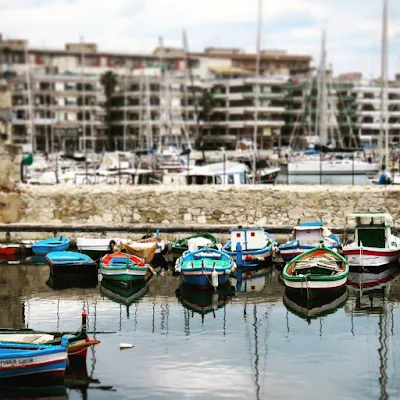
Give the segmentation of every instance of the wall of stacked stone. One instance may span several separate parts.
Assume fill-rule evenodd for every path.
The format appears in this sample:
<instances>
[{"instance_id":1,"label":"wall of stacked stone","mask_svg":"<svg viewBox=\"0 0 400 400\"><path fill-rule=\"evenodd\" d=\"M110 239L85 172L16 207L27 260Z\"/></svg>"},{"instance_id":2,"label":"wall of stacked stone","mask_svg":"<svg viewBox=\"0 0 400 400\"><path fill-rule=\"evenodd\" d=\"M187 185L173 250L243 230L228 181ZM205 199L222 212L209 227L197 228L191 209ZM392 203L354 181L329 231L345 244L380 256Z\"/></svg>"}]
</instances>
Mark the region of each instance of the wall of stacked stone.
<instances>
[{"instance_id":1,"label":"wall of stacked stone","mask_svg":"<svg viewBox=\"0 0 400 400\"><path fill-rule=\"evenodd\" d=\"M346 225L346 216L354 211L387 211L391 213L397 226L400 226L400 187L392 186L381 187L375 186L276 186L222 187L192 186L188 187L154 186L137 187L133 186L30 186L20 185L20 191L12 209L5 216L0 212L0 222L13 222L39 224L80 224L106 226L116 225L153 224L158 226L179 224L196 225L206 224L277 225L295 225L301 217L316 217L322 219L327 225L339 227Z\"/></svg>"}]
</instances>

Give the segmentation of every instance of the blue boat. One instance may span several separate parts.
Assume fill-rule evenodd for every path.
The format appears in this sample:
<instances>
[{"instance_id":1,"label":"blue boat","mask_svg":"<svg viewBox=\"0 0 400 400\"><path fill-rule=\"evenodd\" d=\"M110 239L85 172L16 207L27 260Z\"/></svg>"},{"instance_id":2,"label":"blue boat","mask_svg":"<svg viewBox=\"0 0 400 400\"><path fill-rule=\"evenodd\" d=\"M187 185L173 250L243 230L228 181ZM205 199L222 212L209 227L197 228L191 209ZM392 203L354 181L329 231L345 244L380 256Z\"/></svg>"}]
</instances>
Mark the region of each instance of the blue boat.
<instances>
[{"instance_id":1,"label":"blue boat","mask_svg":"<svg viewBox=\"0 0 400 400\"><path fill-rule=\"evenodd\" d=\"M204 248L192 252L188 251L183 254L176 262L175 271L181 274L184 283L198 286L204 288L214 288L225 283L229 280L230 274L235 271L236 265L232 257L221 251L209 248Z\"/></svg>"},{"instance_id":2,"label":"blue boat","mask_svg":"<svg viewBox=\"0 0 400 400\"><path fill-rule=\"evenodd\" d=\"M31 382L35 383L49 381L53 382L58 380L62 380L66 369L68 356L68 341L67 337L63 337L60 345L41 345L26 343L22 343L0 342L0 383L2 384L14 381L20 384Z\"/></svg>"},{"instance_id":3,"label":"blue boat","mask_svg":"<svg viewBox=\"0 0 400 400\"><path fill-rule=\"evenodd\" d=\"M323 242L324 246L330 249L338 249L341 245L340 239L332 234L328 228L324 227L323 222L317 221L312 221L310 222L302 222L293 229L294 239L286 243L279 246L278 250L283 260L287 262L301 254L314 248L320 246L321 242Z\"/></svg>"},{"instance_id":4,"label":"blue boat","mask_svg":"<svg viewBox=\"0 0 400 400\"><path fill-rule=\"evenodd\" d=\"M264 267L266 262L271 262L272 254L272 250L275 244L275 239L270 233L265 232L263 228L254 227L248 228L239 227L231 230L231 239L223 247L222 251L232 257L236 262L237 244L241 243L242 253L242 267L251 268Z\"/></svg>"},{"instance_id":5,"label":"blue boat","mask_svg":"<svg viewBox=\"0 0 400 400\"><path fill-rule=\"evenodd\" d=\"M58 251L49 253L46 255L46 259L50 266L50 274L53 276L62 276L68 278L79 279L97 277L97 263L91 259L88 255L80 253L67 251Z\"/></svg>"},{"instance_id":6,"label":"blue boat","mask_svg":"<svg viewBox=\"0 0 400 400\"><path fill-rule=\"evenodd\" d=\"M70 243L70 239L60 236L61 237L56 237L38 241L32 245L32 250L34 254L39 255L45 255L51 252L61 251L68 250Z\"/></svg>"}]
</instances>

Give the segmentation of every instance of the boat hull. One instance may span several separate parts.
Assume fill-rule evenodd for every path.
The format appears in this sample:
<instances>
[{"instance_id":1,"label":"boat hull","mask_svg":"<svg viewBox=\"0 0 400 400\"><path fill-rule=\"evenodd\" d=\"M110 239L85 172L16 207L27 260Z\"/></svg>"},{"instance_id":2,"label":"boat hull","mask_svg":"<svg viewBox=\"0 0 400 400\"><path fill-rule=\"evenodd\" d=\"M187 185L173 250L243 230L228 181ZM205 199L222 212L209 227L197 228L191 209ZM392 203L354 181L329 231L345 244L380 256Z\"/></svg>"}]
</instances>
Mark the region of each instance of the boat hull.
<instances>
[{"instance_id":1,"label":"boat hull","mask_svg":"<svg viewBox=\"0 0 400 400\"><path fill-rule=\"evenodd\" d=\"M211 271L204 271L204 274L200 271L195 271L187 272L181 271L182 278L183 284L191 285L203 288L212 288ZM222 273L218 273L218 285L222 285L228 282L230 274Z\"/></svg>"},{"instance_id":2,"label":"boat hull","mask_svg":"<svg viewBox=\"0 0 400 400\"><path fill-rule=\"evenodd\" d=\"M284 282L286 286L293 289L304 290L312 289L317 290L323 290L337 288L346 285L347 280L347 276L337 280L321 281L323 280L309 280L301 279L295 281L284 278Z\"/></svg>"},{"instance_id":3,"label":"boat hull","mask_svg":"<svg viewBox=\"0 0 400 400\"><path fill-rule=\"evenodd\" d=\"M51 380L62 379L67 365L67 347L55 346L45 350L10 351L8 354L4 351L0 349L0 382L2 383L12 379L18 378L26 380L33 379L38 380L50 378ZM26 348L30 345L25 345L12 344L14 349L20 346ZM35 349L34 344L31 349Z\"/></svg>"},{"instance_id":4,"label":"boat hull","mask_svg":"<svg viewBox=\"0 0 400 400\"><path fill-rule=\"evenodd\" d=\"M400 256L400 248L392 249L385 249L363 248L354 248L348 249L344 248L343 251L344 256L347 258L349 265L354 266L360 266L377 267L385 265L394 262L398 260Z\"/></svg>"},{"instance_id":5,"label":"boat hull","mask_svg":"<svg viewBox=\"0 0 400 400\"><path fill-rule=\"evenodd\" d=\"M63 277L67 279L87 279L85 278L91 279L97 276L97 263L88 263L86 264L82 264L78 265L74 264L67 264L59 265L55 264L50 266L50 275L57 277Z\"/></svg>"}]
</instances>

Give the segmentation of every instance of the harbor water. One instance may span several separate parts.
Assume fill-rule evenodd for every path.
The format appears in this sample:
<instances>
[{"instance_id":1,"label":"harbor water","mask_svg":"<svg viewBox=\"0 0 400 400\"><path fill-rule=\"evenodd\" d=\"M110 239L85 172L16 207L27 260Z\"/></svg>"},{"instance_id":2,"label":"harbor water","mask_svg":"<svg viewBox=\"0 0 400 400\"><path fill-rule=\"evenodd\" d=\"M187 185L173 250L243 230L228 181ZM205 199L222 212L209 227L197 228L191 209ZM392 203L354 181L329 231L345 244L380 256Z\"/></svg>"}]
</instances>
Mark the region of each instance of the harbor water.
<instances>
[{"instance_id":1,"label":"harbor water","mask_svg":"<svg viewBox=\"0 0 400 400\"><path fill-rule=\"evenodd\" d=\"M53 331L74 331L79 328L81 312L88 313L88 329L101 343L88 352L86 371L66 376L65 386L53 387L52 398L71 399L223 399L322 399L400 399L400 284L397 265L374 275L354 272L348 286L324 299L300 300L285 289L280 279L280 269L273 267L263 269L245 277L241 285L233 279L216 294L180 286L180 279L169 274L154 277L148 284L128 293L103 284L89 283L85 287L65 288L65 283L49 279L49 268L45 265L25 265L16 263L0 265L0 280L1 328L28 328ZM22 398L39 399L49 397L49 393L37 388L21 395L21 387L0 392L0 398ZM120 350L120 343L132 344L133 348Z\"/></svg>"}]
</instances>

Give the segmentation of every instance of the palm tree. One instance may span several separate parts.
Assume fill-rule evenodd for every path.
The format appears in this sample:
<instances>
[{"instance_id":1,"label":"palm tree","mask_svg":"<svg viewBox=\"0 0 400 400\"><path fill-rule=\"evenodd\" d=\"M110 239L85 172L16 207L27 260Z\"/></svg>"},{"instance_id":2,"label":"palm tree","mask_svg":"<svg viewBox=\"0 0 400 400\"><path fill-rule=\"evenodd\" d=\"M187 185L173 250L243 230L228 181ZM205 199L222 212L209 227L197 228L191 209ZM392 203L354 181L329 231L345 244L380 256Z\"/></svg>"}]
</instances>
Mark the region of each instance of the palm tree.
<instances>
[{"instance_id":1,"label":"palm tree","mask_svg":"<svg viewBox=\"0 0 400 400\"><path fill-rule=\"evenodd\" d=\"M106 98L105 109L106 107L106 116L107 134L108 150L110 151L114 150L114 144L112 139L111 130L111 103L112 95L114 94L116 87L118 83L117 75L112 71L110 70L103 73L100 78L100 82L104 89L104 93Z\"/></svg>"},{"instance_id":2,"label":"palm tree","mask_svg":"<svg viewBox=\"0 0 400 400\"><path fill-rule=\"evenodd\" d=\"M205 130L205 126L204 122L209 122L209 117L210 119L211 112L216 105L216 103L212 93L208 91L204 91L201 98L199 103L201 110L198 117L198 120L203 122L200 126L198 138L197 136L196 141L196 148L202 149L203 155L203 162L205 162L205 158L203 138L202 139L203 133L204 128Z\"/></svg>"}]
</instances>

